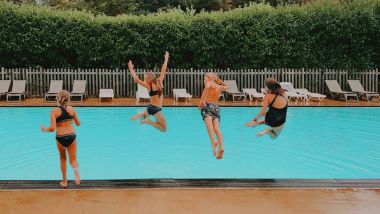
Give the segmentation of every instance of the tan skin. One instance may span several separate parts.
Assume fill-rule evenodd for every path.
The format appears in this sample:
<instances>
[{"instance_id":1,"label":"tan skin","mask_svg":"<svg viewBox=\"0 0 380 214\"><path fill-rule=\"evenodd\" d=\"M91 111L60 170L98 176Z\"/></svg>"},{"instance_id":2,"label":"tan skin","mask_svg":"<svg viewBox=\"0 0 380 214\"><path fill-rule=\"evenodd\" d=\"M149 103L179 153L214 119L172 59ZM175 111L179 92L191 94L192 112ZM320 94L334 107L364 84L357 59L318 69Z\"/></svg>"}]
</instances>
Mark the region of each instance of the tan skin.
<instances>
[{"instance_id":1,"label":"tan skin","mask_svg":"<svg viewBox=\"0 0 380 214\"><path fill-rule=\"evenodd\" d=\"M207 104L205 103L210 103L217 104L220 96L221 92L227 90L227 86L224 82L217 78L205 74L204 82L205 80L205 87L203 91L202 96L198 108L201 109ZM222 134L220 128L220 123L219 119L213 119L210 115L204 119L204 120L210 139L212 145L213 155L218 159L222 159L224 151ZM218 140L217 142L214 135L216 135ZM218 146L218 153L215 151Z\"/></svg>"},{"instance_id":2,"label":"tan skin","mask_svg":"<svg viewBox=\"0 0 380 214\"><path fill-rule=\"evenodd\" d=\"M269 92L264 97L263 101L263 105L261 109L261 110L251 122L247 122L246 125L248 127L261 125L265 124L265 120L259 121L257 120L259 119L265 115L267 111L269 106L272 102L276 95L277 94ZM284 108L287 104L287 100L286 98L282 96L278 96L275 102L273 103L273 107L280 109ZM268 134L273 138L275 138L278 136L272 130L276 128L269 129L267 128L257 134L258 137Z\"/></svg>"},{"instance_id":3,"label":"tan skin","mask_svg":"<svg viewBox=\"0 0 380 214\"><path fill-rule=\"evenodd\" d=\"M77 116L76 112L73 107L67 105L67 110L69 114L74 116L74 120L60 123L56 124L56 120L61 114L61 109L57 107L52 109L50 113L50 125L48 128L41 124L41 130L44 132L52 132L56 131L57 136L68 134L72 134L76 132L73 125L73 121L76 126L80 126L80 122ZM70 165L74 169L75 179L76 184L79 185L80 183L80 177L78 169L78 164L76 156L77 148L77 141L75 140L67 149ZM63 179L60 185L65 188L67 187L66 158L66 148L61 145L60 143L56 142L57 146L60 156L60 163L62 174ZM58 105L61 105L58 103L57 101Z\"/></svg>"},{"instance_id":4,"label":"tan skin","mask_svg":"<svg viewBox=\"0 0 380 214\"><path fill-rule=\"evenodd\" d=\"M146 110L143 112L135 115L130 119L135 120L141 118L146 118L139 123L143 124L147 124L151 125L159 130L163 132L167 132L167 126L165 118L161 111L152 116L154 116L156 120L155 122L149 119L149 115L147 111ZM160 89L159 85L155 84L152 79L148 76L144 74L144 80L140 80L136 73L134 69L134 66L131 60L129 60L128 65L129 71L130 71L135 82L146 88L150 92L152 85L152 90L156 91ZM163 82L166 74L169 57L169 53L166 51L164 58L164 62L161 69L160 75L157 79L157 83L161 85L161 87L163 86ZM150 104L162 108L163 96L156 95L150 97Z\"/></svg>"}]
</instances>

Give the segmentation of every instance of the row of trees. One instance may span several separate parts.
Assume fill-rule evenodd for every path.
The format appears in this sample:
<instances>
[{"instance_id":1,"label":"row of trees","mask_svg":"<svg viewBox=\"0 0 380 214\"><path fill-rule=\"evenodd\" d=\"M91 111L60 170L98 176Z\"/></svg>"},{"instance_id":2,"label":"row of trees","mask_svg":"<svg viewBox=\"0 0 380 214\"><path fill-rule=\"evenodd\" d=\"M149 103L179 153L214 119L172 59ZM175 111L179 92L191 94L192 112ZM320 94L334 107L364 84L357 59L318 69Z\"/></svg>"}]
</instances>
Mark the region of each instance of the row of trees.
<instances>
[{"instance_id":1,"label":"row of trees","mask_svg":"<svg viewBox=\"0 0 380 214\"><path fill-rule=\"evenodd\" d=\"M252 2L259 3L261 2L270 4L272 6L291 4L303 4L314 0L8 0L14 3L23 4L38 4L47 5L54 8L68 10L83 10L88 11L94 14L103 14L113 16L123 14L145 14L153 12L156 12L161 9L177 8L178 7L184 10L188 8L192 8L199 12L202 10L210 11L221 10L228 10L244 6ZM349 0L339 0L342 1L351 1Z\"/></svg>"}]
</instances>

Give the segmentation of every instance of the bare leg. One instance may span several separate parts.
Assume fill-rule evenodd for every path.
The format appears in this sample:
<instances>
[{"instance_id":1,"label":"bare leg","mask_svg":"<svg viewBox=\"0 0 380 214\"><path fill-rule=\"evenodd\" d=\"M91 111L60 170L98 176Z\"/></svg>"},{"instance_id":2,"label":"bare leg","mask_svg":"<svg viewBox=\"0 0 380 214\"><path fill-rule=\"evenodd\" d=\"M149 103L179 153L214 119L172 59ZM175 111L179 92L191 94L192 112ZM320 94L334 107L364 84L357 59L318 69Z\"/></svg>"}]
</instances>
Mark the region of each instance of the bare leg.
<instances>
[{"instance_id":1,"label":"bare leg","mask_svg":"<svg viewBox=\"0 0 380 214\"><path fill-rule=\"evenodd\" d=\"M166 132L167 128L165 117L163 116L162 112L159 112L154 115L155 119L156 117L156 122L154 122L148 118L145 119L140 122L142 124L147 124L151 125L159 130L163 132Z\"/></svg>"},{"instance_id":2,"label":"bare leg","mask_svg":"<svg viewBox=\"0 0 380 214\"><path fill-rule=\"evenodd\" d=\"M223 145L223 141L222 134L220 128L220 124L219 119L214 119L213 122L213 126L216 136L217 134L218 144L218 153L216 158L218 159L222 159L223 157L224 149Z\"/></svg>"},{"instance_id":3,"label":"bare leg","mask_svg":"<svg viewBox=\"0 0 380 214\"><path fill-rule=\"evenodd\" d=\"M210 139L212 144L213 155L216 156L216 151L217 143L214 136L214 127L212 119L213 118L209 116L204 119L204 122L206 126L209 136Z\"/></svg>"},{"instance_id":4,"label":"bare leg","mask_svg":"<svg viewBox=\"0 0 380 214\"><path fill-rule=\"evenodd\" d=\"M75 182L78 186L80 183L80 176L78 168L77 157L76 159L77 145L77 141L75 140L68 148L68 152L70 164L74 171L75 181Z\"/></svg>"},{"instance_id":5,"label":"bare leg","mask_svg":"<svg viewBox=\"0 0 380 214\"><path fill-rule=\"evenodd\" d=\"M272 127L269 133L268 133L272 139L273 139L277 138L280 134L283 128L284 128L284 124L278 127Z\"/></svg>"},{"instance_id":6,"label":"bare leg","mask_svg":"<svg viewBox=\"0 0 380 214\"><path fill-rule=\"evenodd\" d=\"M145 109L145 111L137 114L131 117L132 122L133 121L138 119L139 118L144 117L148 117L148 113Z\"/></svg>"},{"instance_id":7,"label":"bare leg","mask_svg":"<svg viewBox=\"0 0 380 214\"><path fill-rule=\"evenodd\" d=\"M57 146L60 156L60 165L63 179L62 180L60 183L61 187L66 188L67 186L67 182L66 165L66 149L61 144L57 142Z\"/></svg>"},{"instance_id":8,"label":"bare leg","mask_svg":"<svg viewBox=\"0 0 380 214\"><path fill-rule=\"evenodd\" d=\"M261 120L263 121L255 121L247 122L246 125L248 127L252 127L253 125L253 127L265 124L265 120Z\"/></svg>"},{"instance_id":9,"label":"bare leg","mask_svg":"<svg viewBox=\"0 0 380 214\"><path fill-rule=\"evenodd\" d=\"M270 134L268 135L273 139L277 138L281 132L284 126L285 125L280 125L282 126L276 127L267 128L262 131L258 133L257 134L258 137L260 137L266 134Z\"/></svg>"},{"instance_id":10,"label":"bare leg","mask_svg":"<svg viewBox=\"0 0 380 214\"><path fill-rule=\"evenodd\" d=\"M257 133L256 136L259 137L260 137L266 134L268 134L272 131L268 128L266 128L262 131Z\"/></svg>"}]
</instances>

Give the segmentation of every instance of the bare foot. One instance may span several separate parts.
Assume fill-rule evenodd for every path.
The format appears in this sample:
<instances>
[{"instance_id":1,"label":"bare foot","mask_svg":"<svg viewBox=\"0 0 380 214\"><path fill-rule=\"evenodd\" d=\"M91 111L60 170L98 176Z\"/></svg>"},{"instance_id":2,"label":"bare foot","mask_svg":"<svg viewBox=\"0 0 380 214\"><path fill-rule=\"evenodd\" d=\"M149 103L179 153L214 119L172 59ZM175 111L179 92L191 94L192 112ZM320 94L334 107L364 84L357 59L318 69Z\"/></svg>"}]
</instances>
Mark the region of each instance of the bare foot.
<instances>
[{"instance_id":1,"label":"bare foot","mask_svg":"<svg viewBox=\"0 0 380 214\"><path fill-rule=\"evenodd\" d=\"M75 180L76 185L80 185L81 182L80 177L79 171L78 168L74 168L74 172Z\"/></svg>"},{"instance_id":2,"label":"bare foot","mask_svg":"<svg viewBox=\"0 0 380 214\"><path fill-rule=\"evenodd\" d=\"M248 127L252 127L253 126L254 127L258 125L259 123L256 121L250 121L252 122L247 122L246 125Z\"/></svg>"},{"instance_id":3,"label":"bare foot","mask_svg":"<svg viewBox=\"0 0 380 214\"><path fill-rule=\"evenodd\" d=\"M148 118L141 120L139 124L150 124L151 122L152 121Z\"/></svg>"},{"instance_id":4,"label":"bare foot","mask_svg":"<svg viewBox=\"0 0 380 214\"><path fill-rule=\"evenodd\" d=\"M223 147L219 147L218 154L216 158L218 159L222 159L223 158L224 148Z\"/></svg>"},{"instance_id":5,"label":"bare foot","mask_svg":"<svg viewBox=\"0 0 380 214\"><path fill-rule=\"evenodd\" d=\"M67 180L65 181L61 181L60 184L61 188L67 188Z\"/></svg>"},{"instance_id":6,"label":"bare foot","mask_svg":"<svg viewBox=\"0 0 380 214\"><path fill-rule=\"evenodd\" d=\"M264 135L269 133L270 131L270 130L266 128L267 129L265 129L262 131L257 133L256 136L259 137L263 136Z\"/></svg>"},{"instance_id":7,"label":"bare foot","mask_svg":"<svg viewBox=\"0 0 380 214\"><path fill-rule=\"evenodd\" d=\"M216 157L216 151L217 143L213 142L212 144L212 148L214 157Z\"/></svg>"},{"instance_id":8,"label":"bare foot","mask_svg":"<svg viewBox=\"0 0 380 214\"><path fill-rule=\"evenodd\" d=\"M136 120L142 116L138 114L131 117L132 122L133 121Z\"/></svg>"}]
</instances>

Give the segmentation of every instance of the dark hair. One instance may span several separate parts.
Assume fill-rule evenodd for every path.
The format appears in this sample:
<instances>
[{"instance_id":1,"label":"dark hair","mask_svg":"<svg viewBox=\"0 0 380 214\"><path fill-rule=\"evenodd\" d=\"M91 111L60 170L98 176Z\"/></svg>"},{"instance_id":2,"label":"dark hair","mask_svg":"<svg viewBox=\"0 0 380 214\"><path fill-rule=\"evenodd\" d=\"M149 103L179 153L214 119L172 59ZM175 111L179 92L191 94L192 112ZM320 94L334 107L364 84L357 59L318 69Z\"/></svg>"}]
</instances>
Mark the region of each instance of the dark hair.
<instances>
[{"instance_id":1,"label":"dark hair","mask_svg":"<svg viewBox=\"0 0 380 214\"><path fill-rule=\"evenodd\" d=\"M278 94L282 94L284 93L284 89L282 89L281 85L278 83L276 79L272 78L267 78L264 83L267 88L268 88L270 94L271 93Z\"/></svg>"}]
</instances>

